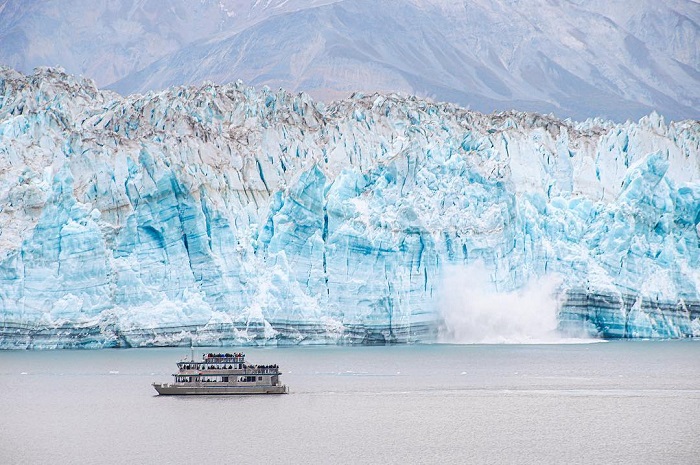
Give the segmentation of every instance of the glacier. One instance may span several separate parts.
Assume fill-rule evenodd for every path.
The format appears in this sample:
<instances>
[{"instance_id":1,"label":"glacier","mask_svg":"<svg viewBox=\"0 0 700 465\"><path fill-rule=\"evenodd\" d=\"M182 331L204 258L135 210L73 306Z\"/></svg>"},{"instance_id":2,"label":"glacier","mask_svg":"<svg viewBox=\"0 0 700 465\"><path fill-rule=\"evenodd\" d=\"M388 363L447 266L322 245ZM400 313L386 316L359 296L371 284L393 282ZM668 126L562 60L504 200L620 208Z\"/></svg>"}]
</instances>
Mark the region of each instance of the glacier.
<instances>
[{"instance_id":1,"label":"glacier","mask_svg":"<svg viewBox=\"0 0 700 465\"><path fill-rule=\"evenodd\" d=\"M455 267L481 263L491 292L515 293L539 279L557 275L557 323L561 333L609 338L679 338L700 336L700 121L667 122L656 113L622 124L600 119L576 122L533 113L504 112L487 115L447 103L438 103L400 94L357 95L323 104L302 93L248 87L240 83L179 87L125 97L56 68L40 68L28 76L3 66L0 70L0 348L86 348L173 345L201 345L435 342L445 323L441 310L445 278Z\"/></svg>"}]
</instances>

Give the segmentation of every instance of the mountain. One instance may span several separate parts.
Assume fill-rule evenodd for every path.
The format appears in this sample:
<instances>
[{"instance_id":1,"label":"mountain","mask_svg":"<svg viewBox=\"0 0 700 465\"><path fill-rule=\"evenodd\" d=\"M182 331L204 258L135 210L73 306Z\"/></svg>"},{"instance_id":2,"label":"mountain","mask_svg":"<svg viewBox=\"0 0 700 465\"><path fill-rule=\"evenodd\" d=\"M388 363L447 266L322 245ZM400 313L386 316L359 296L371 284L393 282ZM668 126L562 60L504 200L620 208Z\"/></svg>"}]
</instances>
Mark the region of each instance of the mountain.
<instances>
[{"instance_id":1,"label":"mountain","mask_svg":"<svg viewBox=\"0 0 700 465\"><path fill-rule=\"evenodd\" d=\"M636 1L632 9L627 2L564 0L501 1L413 0L398 1L342 0L198 1L172 0L165 9L157 0L97 0L88 7L76 0L35 2L6 0L0 7L0 62L26 73L38 65L62 66L69 72L94 78L100 87L108 87L124 95L164 89L173 85L234 82L240 79L250 85L305 92L322 102L345 98L353 92L399 92L457 104L486 113L513 109L542 112L579 119L600 116L623 122L656 111L674 120L700 117L700 9L696 0Z\"/></svg>"},{"instance_id":2,"label":"mountain","mask_svg":"<svg viewBox=\"0 0 700 465\"><path fill-rule=\"evenodd\" d=\"M31 76L0 68L0 348L99 347L190 344L278 344L406 342L436 340L472 311L474 297L463 293L466 281L478 284L480 294L513 295L531 287L555 293L554 324L564 333L612 337L700 337L700 122L667 122L656 113L623 125L600 119L573 122L530 113L509 112L486 115L454 105L393 94L358 95L326 105L307 96L234 84L170 88L162 92L125 97L55 69L41 69ZM525 302L509 300L496 324L506 328ZM551 309L535 306L534 313L544 314ZM478 278L469 278L476 265Z\"/></svg>"}]
</instances>

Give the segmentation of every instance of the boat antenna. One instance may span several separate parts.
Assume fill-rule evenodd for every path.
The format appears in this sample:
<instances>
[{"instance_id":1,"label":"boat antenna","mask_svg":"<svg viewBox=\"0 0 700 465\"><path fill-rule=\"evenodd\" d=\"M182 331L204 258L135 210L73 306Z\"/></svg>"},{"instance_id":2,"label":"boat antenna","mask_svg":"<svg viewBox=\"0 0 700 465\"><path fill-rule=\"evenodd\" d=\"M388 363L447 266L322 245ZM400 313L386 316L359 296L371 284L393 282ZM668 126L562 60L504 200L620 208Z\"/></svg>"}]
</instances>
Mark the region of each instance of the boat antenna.
<instances>
[{"instance_id":1,"label":"boat antenna","mask_svg":"<svg viewBox=\"0 0 700 465\"><path fill-rule=\"evenodd\" d=\"M194 362L194 358L193 341L192 336L190 336L190 340L191 358L191 362Z\"/></svg>"}]
</instances>

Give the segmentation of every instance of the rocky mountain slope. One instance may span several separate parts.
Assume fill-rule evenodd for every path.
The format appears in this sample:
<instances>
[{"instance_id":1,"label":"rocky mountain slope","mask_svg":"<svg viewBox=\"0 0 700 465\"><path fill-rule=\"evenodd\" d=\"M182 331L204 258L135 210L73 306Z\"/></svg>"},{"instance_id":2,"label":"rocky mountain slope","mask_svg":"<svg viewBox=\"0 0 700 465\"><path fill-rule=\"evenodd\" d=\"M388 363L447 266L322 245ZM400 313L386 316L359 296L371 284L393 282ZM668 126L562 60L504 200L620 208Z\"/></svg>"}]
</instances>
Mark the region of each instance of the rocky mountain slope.
<instances>
[{"instance_id":1,"label":"rocky mountain slope","mask_svg":"<svg viewBox=\"0 0 700 465\"><path fill-rule=\"evenodd\" d=\"M169 1L167 7L157 0L96 0L88 6L76 0L33 2L6 0L0 4L0 62L29 74L36 65L61 66L72 73L94 78L100 87L109 87L125 95L184 84L227 83L240 79L249 85L307 92L317 100L329 101L348 97L353 92L401 92L459 104L485 113L515 109L578 119L601 116L618 121L635 120L654 111L674 120L700 117L700 9L696 0L635 1L632 9L627 2L561 0L493 1L421 0L391 1L355 0L270 0L253 2L236 0Z\"/></svg>"}]
</instances>

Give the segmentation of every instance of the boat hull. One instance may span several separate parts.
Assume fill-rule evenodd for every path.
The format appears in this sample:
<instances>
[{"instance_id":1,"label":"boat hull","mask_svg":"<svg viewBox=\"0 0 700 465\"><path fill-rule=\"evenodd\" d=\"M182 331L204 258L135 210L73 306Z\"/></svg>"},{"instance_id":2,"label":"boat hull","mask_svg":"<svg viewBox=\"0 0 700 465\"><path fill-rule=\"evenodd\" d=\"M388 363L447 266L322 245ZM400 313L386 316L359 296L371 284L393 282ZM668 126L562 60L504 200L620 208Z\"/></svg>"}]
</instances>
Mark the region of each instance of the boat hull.
<instances>
[{"instance_id":1,"label":"boat hull","mask_svg":"<svg viewBox=\"0 0 700 465\"><path fill-rule=\"evenodd\" d=\"M242 395L265 394L287 394L288 390L285 385L269 386L224 386L226 385L213 386L166 384L153 383L153 386L159 395Z\"/></svg>"}]
</instances>

